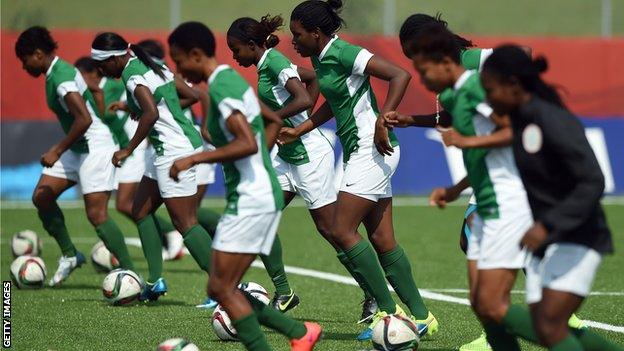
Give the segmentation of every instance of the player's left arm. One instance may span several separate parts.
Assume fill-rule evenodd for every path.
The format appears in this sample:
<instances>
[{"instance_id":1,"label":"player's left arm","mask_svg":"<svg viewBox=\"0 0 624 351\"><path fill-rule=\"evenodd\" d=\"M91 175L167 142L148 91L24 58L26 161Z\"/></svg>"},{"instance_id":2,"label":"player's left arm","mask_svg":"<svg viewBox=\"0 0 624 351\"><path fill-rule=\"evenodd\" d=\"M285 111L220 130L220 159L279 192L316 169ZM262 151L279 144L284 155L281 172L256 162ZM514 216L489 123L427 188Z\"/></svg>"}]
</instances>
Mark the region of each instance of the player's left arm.
<instances>
[{"instance_id":1,"label":"player's left arm","mask_svg":"<svg viewBox=\"0 0 624 351\"><path fill-rule=\"evenodd\" d=\"M282 119L290 117L312 108L313 106L313 102L306 89L300 80L295 77L292 77L286 81L285 87L292 97L291 101L283 107L275 112Z\"/></svg>"},{"instance_id":2,"label":"player's left arm","mask_svg":"<svg viewBox=\"0 0 624 351\"><path fill-rule=\"evenodd\" d=\"M198 92L188 85L179 75L175 75L174 79L176 88L180 102L181 108L184 109L191 106L196 103L200 100Z\"/></svg>"},{"instance_id":3,"label":"player's left arm","mask_svg":"<svg viewBox=\"0 0 624 351\"><path fill-rule=\"evenodd\" d=\"M369 75L389 82L389 86L387 96L379 117L377 119L375 127L374 143L379 153L383 155L390 155L394 150L390 142L388 135L388 129L385 125L383 115L387 112L396 110L404 95L411 79L411 75L407 71L396 65L376 55L370 58L365 68L364 72Z\"/></svg>"},{"instance_id":4,"label":"player's left arm","mask_svg":"<svg viewBox=\"0 0 624 351\"><path fill-rule=\"evenodd\" d=\"M257 101L259 102L265 126L265 133L267 146L270 151L275 144L278 136L283 125L283 121L280 117L277 112L273 111L261 101Z\"/></svg>"},{"instance_id":5,"label":"player's left arm","mask_svg":"<svg viewBox=\"0 0 624 351\"><path fill-rule=\"evenodd\" d=\"M297 70L302 82L306 85L306 90L312 102L311 106L308 110L308 116L312 114L314 106L316 106L318 99L320 95L320 87L314 71L298 66Z\"/></svg>"}]
</instances>

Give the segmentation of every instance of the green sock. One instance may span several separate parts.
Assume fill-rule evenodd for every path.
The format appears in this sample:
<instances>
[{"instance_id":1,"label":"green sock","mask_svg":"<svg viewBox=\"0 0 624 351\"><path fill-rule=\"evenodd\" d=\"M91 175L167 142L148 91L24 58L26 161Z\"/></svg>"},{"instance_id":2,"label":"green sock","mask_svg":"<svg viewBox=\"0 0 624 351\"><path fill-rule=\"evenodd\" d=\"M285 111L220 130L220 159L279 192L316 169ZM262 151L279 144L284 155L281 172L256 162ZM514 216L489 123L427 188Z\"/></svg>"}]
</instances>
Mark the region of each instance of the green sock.
<instances>
[{"instance_id":1,"label":"green sock","mask_svg":"<svg viewBox=\"0 0 624 351\"><path fill-rule=\"evenodd\" d=\"M271 349L263 332L261 331L259 323L254 313L252 313L242 318L232 321L233 326L237 332L238 338L247 350L260 351L266 351Z\"/></svg>"},{"instance_id":2,"label":"green sock","mask_svg":"<svg viewBox=\"0 0 624 351\"><path fill-rule=\"evenodd\" d=\"M554 351L584 351L583 347L577 338L571 334L570 333L567 337L555 345L549 348L549 350Z\"/></svg>"},{"instance_id":3,"label":"green sock","mask_svg":"<svg viewBox=\"0 0 624 351\"><path fill-rule=\"evenodd\" d=\"M483 324L486 335L488 343L490 344L493 350L517 351L521 350L516 337L507 332L505 326L502 324L491 322Z\"/></svg>"},{"instance_id":4,"label":"green sock","mask_svg":"<svg viewBox=\"0 0 624 351\"><path fill-rule=\"evenodd\" d=\"M45 211L39 210L38 215L42 223L45 230L55 239L61 250L63 255L69 257L76 256L77 251L71 240L66 227L63 213L56 202L54 202L49 210Z\"/></svg>"},{"instance_id":5,"label":"green sock","mask_svg":"<svg viewBox=\"0 0 624 351\"><path fill-rule=\"evenodd\" d=\"M209 273L210 269L212 239L206 231L201 225L197 224L189 229L183 234L185 247L186 246L191 254L202 270Z\"/></svg>"},{"instance_id":6,"label":"green sock","mask_svg":"<svg viewBox=\"0 0 624 351\"><path fill-rule=\"evenodd\" d=\"M153 215L160 230L161 234L163 234L171 232L176 230L171 221L167 220L161 216L157 215L158 214L153 214Z\"/></svg>"},{"instance_id":7,"label":"green sock","mask_svg":"<svg viewBox=\"0 0 624 351\"><path fill-rule=\"evenodd\" d=\"M156 282L162 275L163 264L162 259L162 243L155 217L151 214L136 222L142 246L143 252L147 262L149 274L147 281L151 283Z\"/></svg>"},{"instance_id":8,"label":"green sock","mask_svg":"<svg viewBox=\"0 0 624 351\"><path fill-rule=\"evenodd\" d=\"M410 309L411 314L419 320L427 319L429 312L424 302L414 281L412 274L411 266L401 246L397 245L394 249L380 255L379 259L385 273L386 277L403 303Z\"/></svg>"},{"instance_id":9,"label":"green sock","mask_svg":"<svg viewBox=\"0 0 624 351\"><path fill-rule=\"evenodd\" d=\"M509 332L528 341L539 344L539 341L532 325L532 319L529 311L526 307L514 304L509 306L506 314L503 319L503 322Z\"/></svg>"},{"instance_id":10,"label":"green sock","mask_svg":"<svg viewBox=\"0 0 624 351\"><path fill-rule=\"evenodd\" d=\"M134 270L134 266L129 254L122 232L114 221L110 217L109 219L95 228L98 236L104 243L107 248L118 260L121 268L132 270Z\"/></svg>"},{"instance_id":11,"label":"green sock","mask_svg":"<svg viewBox=\"0 0 624 351\"><path fill-rule=\"evenodd\" d=\"M597 333L589 329L584 328L582 329L578 329L570 328L570 333L574 335L579 341L582 345L585 351L624 351L624 348L621 347L607 340Z\"/></svg>"},{"instance_id":12,"label":"green sock","mask_svg":"<svg viewBox=\"0 0 624 351\"><path fill-rule=\"evenodd\" d=\"M287 295L291 293L291 288L288 281L282 258L282 248L279 236L276 235L271 251L269 255L259 255L262 261L268 274L273 282L277 295Z\"/></svg>"},{"instance_id":13,"label":"green sock","mask_svg":"<svg viewBox=\"0 0 624 351\"><path fill-rule=\"evenodd\" d=\"M365 280L358 274L354 273L353 266L344 252L345 251L340 251L336 254L339 261L340 261L350 274L356 281L364 293L364 298L366 299L373 298L369 291L365 284L366 284Z\"/></svg>"},{"instance_id":14,"label":"green sock","mask_svg":"<svg viewBox=\"0 0 624 351\"><path fill-rule=\"evenodd\" d=\"M243 293L251 305L255 313L260 324L270 328L291 339L298 339L304 336L307 332L305 325L301 322L292 318L265 304L246 292Z\"/></svg>"},{"instance_id":15,"label":"green sock","mask_svg":"<svg viewBox=\"0 0 624 351\"><path fill-rule=\"evenodd\" d=\"M366 240L361 240L350 248L344 251L353 266L353 270L355 274L359 274L365 282L365 286L369 288L369 291L375 299L378 305L380 311L383 311L389 314L394 314L396 311L396 305L391 296L386 284L381 268L378 263L376 253Z\"/></svg>"},{"instance_id":16,"label":"green sock","mask_svg":"<svg viewBox=\"0 0 624 351\"><path fill-rule=\"evenodd\" d=\"M220 215L214 211L204 208L197 208L197 219L199 224L208 232L211 237L214 237L218 223L220 219Z\"/></svg>"}]
</instances>

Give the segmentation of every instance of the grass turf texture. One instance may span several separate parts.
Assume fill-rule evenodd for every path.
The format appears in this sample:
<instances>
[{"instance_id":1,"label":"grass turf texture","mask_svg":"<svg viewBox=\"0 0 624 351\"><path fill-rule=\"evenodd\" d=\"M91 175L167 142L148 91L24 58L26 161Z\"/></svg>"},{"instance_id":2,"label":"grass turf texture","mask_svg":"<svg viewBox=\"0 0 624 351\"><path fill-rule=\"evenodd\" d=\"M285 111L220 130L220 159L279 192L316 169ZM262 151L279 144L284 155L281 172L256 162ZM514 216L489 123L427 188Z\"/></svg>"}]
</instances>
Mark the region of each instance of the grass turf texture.
<instances>
[{"instance_id":1,"label":"grass turf texture","mask_svg":"<svg viewBox=\"0 0 624 351\"><path fill-rule=\"evenodd\" d=\"M454 30L460 33L503 35L515 34L528 35L599 35L601 28L601 0L530 0L516 1L482 0L475 2L451 0L396 0L396 33L405 18L410 14L420 12L431 14L441 12ZM52 7L49 0L2 0L1 27L22 30L35 24L48 26L52 28L89 28L121 30L130 29L170 29L170 0L109 0L105 2L74 0L55 0ZM302 0L265 0L261 1L245 0L180 0L180 21L198 20L207 24L214 30L224 33L235 18L246 16L258 18L268 13L282 15L287 21L292 10ZM382 33L384 0L345 0L342 14L347 24L345 31L355 33ZM624 0L612 0L613 34L624 35L624 17L616 15L624 12Z\"/></svg>"},{"instance_id":2,"label":"grass turf texture","mask_svg":"<svg viewBox=\"0 0 624 351\"><path fill-rule=\"evenodd\" d=\"M189 255L182 260L164 263L164 275L169 285L169 294L154 304L112 308L103 301L100 285L105 275L96 273L90 262L74 273L60 288L29 291L13 288L12 301L13 350L149 350L168 338L183 337L197 344L201 350L241 350L240 343L219 341L211 329L209 312L193 307L204 298L206 278ZM458 233L464 208L459 206L440 211L432 208L404 206L394 208L396 235L410 257L418 287L435 289L467 287L464 257L457 245ZM324 327L325 337L315 350L359 350L372 348L370 342L360 342L353 340L362 327L355 324L360 312L361 294L356 287L290 274L288 279L303 301L300 307L289 313L297 319L317 321ZM284 249L284 261L288 265L347 275L330 248L316 232L305 208L289 208L284 214L279 231ZM441 331L431 339L423 341L419 350L452 350L480 335L480 327L468 306L439 301L425 300L441 324ZM34 229L44 240L43 256L50 276L56 269L59 250L54 242L43 230L33 209L1 209L2 275L3 280L9 280L9 266L12 259L9 244L11 235L18 230ZM624 296L591 296L580 311L581 318L617 325L624 325ZM615 255L607 257L599 270L593 291L624 291L621 269L624 265L624 256L619 250ZM97 238L82 209L67 209L65 213L68 226L79 250L88 255ZM624 205L611 205L606 208L616 244L624 241ZM272 293L272 286L264 270L252 267L244 279L260 283ZM288 350L288 341L280 335L267 330L268 339L274 350ZM140 274L146 274L146 265L139 247L130 246L130 252ZM112 209L112 214L128 237L136 237L136 228ZM624 334L599 330L601 334L624 344ZM515 294L514 301L523 302L523 295ZM535 347L524 344L524 350L539 350ZM523 289L521 277L515 289ZM450 295L465 297L462 293ZM622 250L622 244L615 248Z\"/></svg>"}]
</instances>

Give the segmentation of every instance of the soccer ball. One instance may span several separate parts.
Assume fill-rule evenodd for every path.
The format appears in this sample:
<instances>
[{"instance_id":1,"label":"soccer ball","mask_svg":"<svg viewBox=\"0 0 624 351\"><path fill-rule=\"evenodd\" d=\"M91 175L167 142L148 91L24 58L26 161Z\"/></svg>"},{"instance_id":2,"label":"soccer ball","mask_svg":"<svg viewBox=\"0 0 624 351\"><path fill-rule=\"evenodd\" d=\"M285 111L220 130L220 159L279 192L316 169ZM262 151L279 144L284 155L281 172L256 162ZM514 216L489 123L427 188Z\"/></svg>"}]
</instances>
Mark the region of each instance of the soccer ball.
<instances>
[{"instance_id":1,"label":"soccer ball","mask_svg":"<svg viewBox=\"0 0 624 351\"><path fill-rule=\"evenodd\" d=\"M39 288L43 287L47 273L43 260L39 257L27 255L23 255L16 258L12 263L10 267L10 272L11 278L16 286L19 288Z\"/></svg>"},{"instance_id":2,"label":"soccer ball","mask_svg":"<svg viewBox=\"0 0 624 351\"><path fill-rule=\"evenodd\" d=\"M199 351L199 348L194 344L184 339L180 338L172 338L174 339L169 339L165 341L158 345L156 351Z\"/></svg>"},{"instance_id":3,"label":"soccer ball","mask_svg":"<svg viewBox=\"0 0 624 351\"><path fill-rule=\"evenodd\" d=\"M390 315L385 317L379 322L378 322L373 329L372 341L375 350L389 351L402 350L417 350L420 339L416 325L410 319L397 315Z\"/></svg>"},{"instance_id":4,"label":"soccer ball","mask_svg":"<svg viewBox=\"0 0 624 351\"><path fill-rule=\"evenodd\" d=\"M30 230L26 230L15 233L11 240L11 249L14 257L18 257L24 255L40 256L42 249L42 244L41 240L35 232Z\"/></svg>"},{"instance_id":5,"label":"soccer ball","mask_svg":"<svg viewBox=\"0 0 624 351\"><path fill-rule=\"evenodd\" d=\"M91 260L97 272L109 272L119 266L119 262L115 256L108 250L103 242L100 241L94 245L91 251Z\"/></svg>"},{"instance_id":6,"label":"soccer ball","mask_svg":"<svg viewBox=\"0 0 624 351\"><path fill-rule=\"evenodd\" d=\"M218 338L225 341L237 341L237 332L232 325L229 317L220 304L214 309L212 317L212 323L213 329Z\"/></svg>"},{"instance_id":7,"label":"soccer ball","mask_svg":"<svg viewBox=\"0 0 624 351\"><path fill-rule=\"evenodd\" d=\"M248 293L260 301L267 305L269 304L270 300L267 290L259 284L254 282L244 282L240 284L239 283L238 288Z\"/></svg>"},{"instance_id":8,"label":"soccer ball","mask_svg":"<svg viewBox=\"0 0 624 351\"><path fill-rule=\"evenodd\" d=\"M102 291L105 299L112 305L126 305L135 301L141 293L143 286L143 281L137 274L129 270L119 268L112 271L105 277L102 286Z\"/></svg>"}]
</instances>

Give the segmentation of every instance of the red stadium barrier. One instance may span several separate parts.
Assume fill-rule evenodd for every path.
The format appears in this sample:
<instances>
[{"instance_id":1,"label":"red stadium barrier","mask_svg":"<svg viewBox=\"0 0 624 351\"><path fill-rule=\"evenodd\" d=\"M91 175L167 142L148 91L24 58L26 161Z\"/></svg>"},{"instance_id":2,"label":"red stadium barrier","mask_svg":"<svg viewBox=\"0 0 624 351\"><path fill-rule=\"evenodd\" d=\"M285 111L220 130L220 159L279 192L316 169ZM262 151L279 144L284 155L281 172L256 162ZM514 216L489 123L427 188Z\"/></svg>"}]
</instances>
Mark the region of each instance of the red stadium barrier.
<instances>
[{"instance_id":1,"label":"red stadium barrier","mask_svg":"<svg viewBox=\"0 0 624 351\"><path fill-rule=\"evenodd\" d=\"M609 39L591 38L577 38L493 37L471 36L473 42L481 47L492 47L502 43L515 42L532 48L534 54L547 56L551 65L545 79L563 87L566 102L574 112L584 116L624 116L624 66L616 59L624 57L624 38ZM21 68L21 64L14 54L14 43L19 33L1 31L1 87L0 116L3 121L12 120L48 120L54 117L46 106L44 90L44 78L32 79ZM352 42L367 48L372 52L400 65L412 73L413 77L410 88L399 109L404 112L431 113L434 109L433 95L427 92L420 83L408 60L402 56L397 37L365 36L344 36ZM90 44L96 33L95 31L73 30L54 30L52 34L59 44L58 54L65 59L71 61L89 53ZM217 56L223 61L238 69L251 84L256 84L255 68L244 69L236 66L226 45L224 36L219 34ZM298 56L291 47L289 36L283 35L283 42L277 47L297 64L310 67L309 61ZM155 38L165 42L167 32L150 32L120 31L129 40L135 42L144 38ZM386 83L373 79L373 85L381 104L384 100Z\"/></svg>"}]
</instances>

